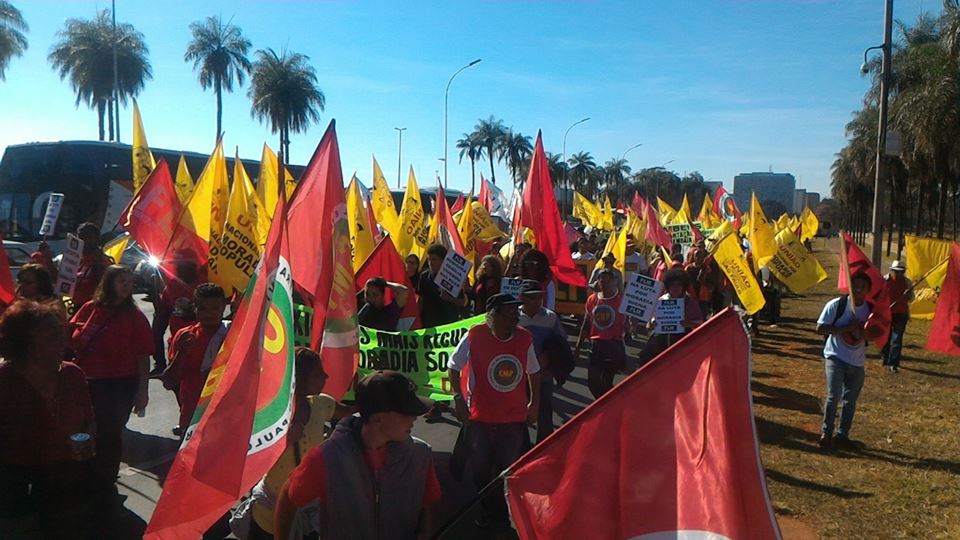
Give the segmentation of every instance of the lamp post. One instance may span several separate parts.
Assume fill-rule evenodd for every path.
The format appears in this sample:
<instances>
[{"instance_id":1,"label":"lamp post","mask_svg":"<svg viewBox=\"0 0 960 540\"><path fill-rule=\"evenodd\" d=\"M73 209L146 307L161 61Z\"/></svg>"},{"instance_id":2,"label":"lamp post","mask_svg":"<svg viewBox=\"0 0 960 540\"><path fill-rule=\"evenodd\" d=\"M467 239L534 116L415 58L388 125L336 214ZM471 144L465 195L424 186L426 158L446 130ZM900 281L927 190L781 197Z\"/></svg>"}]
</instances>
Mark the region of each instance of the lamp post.
<instances>
[{"instance_id":1,"label":"lamp post","mask_svg":"<svg viewBox=\"0 0 960 540\"><path fill-rule=\"evenodd\" d=\"M113 65L113 88L112 97L114 102L110 112L115 118L114 126L115 142L120 143L120 134L119 130L120 118L118 72L117 41L116 6L116 1L113 0L112 5L113 45L112 55Z\"/></svg>"},{"instance_id":2,"label":"lamp post","mask_svg":"<svg viewBox=\"0 0 960 540\"><path fill-rule=\"evenodd\" d=\"M643 145L642 143L638 143L624 151L621 157L621 161L626 161L626 155L631 151ZM618 185L618 199L622 201L622 195L623 197L622 188L622 177Z\"/></svg>"},{"instance_id":3,"label":"lamp post","mask_svg":"<svg viewBox=\"0 0 960 540\"><path fill-rule=\"evenodd\" d=\"M885 0L884 25L884 40L882 45L868 48L864 52L864 63L861 67L861 72L866 74L868 70L866 65L867 55L871 50L880 49L882 53L882 60L880 82L879 114L875 171L875 178L872 223L872 230L873 240L871 257L873 264L879 268L881 264L882 246L883 216L881 207L882 201L882 193L883 157L886 145L889 91L891 84L892 29L893 13L893 0Z\"/></svg>"},{"instance_id":4,"label":"lamp post","mask_svg":"<svg viewBox=\"0 0 960 540\"><path fill-rule=\"evenodd\" d=\"M481 62L483 60L478 58L454 72L448 81L445 91L444 100L444 170L444 187L447 187L447 163L448 129L448 98L450 85L456 76L463 71Z\"/></svg>"},{"instance_id":5,"label":"lamp post","mask_svg":"<svg viewBox=\"0 0 960 540\"><path fill-rule=\"evenodd\" d=\"M659 177L654 177L656 178L655 183L655 195L658 199L659 197ZM666 166L675 161L676 160L670 160L657 167L656 168L665 170Z\"/></svg>"},{"instance_id":6,"label":"lamp post","mask_svg":"<svg viewBox=\"0 0 960 540\"><path fill-rule=\"evenodd\" d=\"M566 152L566 140L567 136L572 129L576 126L590 120L590 117L587 117L575 122L568 127L565 132L563 137L562 148L561 161L564 165L564 175L563 182L565 186L569 187L567 183L567 169L565 156ZM571 196L571 208L572 206L572 194Z\"/></svg>"},{"instance_id":7,"label":"lamp post","mask_svg":"<svg viewBox=\"0 0 960 540\"><path fill-rule=\"evenodd\" d=\"M398 190L401 186L401 163L402 141L402 132L406 130L406 127L396 127L394 128L398 133L398 163L397 184Z\"/></svg>"}]
</instances>

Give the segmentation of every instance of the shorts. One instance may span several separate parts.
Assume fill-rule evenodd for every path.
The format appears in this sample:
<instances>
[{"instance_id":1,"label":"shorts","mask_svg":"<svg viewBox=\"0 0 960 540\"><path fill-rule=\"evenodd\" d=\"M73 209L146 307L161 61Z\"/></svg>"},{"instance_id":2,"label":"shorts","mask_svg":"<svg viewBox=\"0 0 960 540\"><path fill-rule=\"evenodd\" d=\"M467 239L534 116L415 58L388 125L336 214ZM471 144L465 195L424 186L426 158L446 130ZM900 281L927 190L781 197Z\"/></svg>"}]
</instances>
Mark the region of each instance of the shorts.
<instances>
[{"instance_id":1,"label":"shorts","mask_svg":"<svg viewBox=\"0 0 960 540\"><path fill-rule=\"evenodd\" d=\"M592 348L589 358L590 367L595 367L612 370L619 373L623 372L625 368L626 355L624 342L620 340L594 340L592 343Z\"/></svg>"}]
</instances>

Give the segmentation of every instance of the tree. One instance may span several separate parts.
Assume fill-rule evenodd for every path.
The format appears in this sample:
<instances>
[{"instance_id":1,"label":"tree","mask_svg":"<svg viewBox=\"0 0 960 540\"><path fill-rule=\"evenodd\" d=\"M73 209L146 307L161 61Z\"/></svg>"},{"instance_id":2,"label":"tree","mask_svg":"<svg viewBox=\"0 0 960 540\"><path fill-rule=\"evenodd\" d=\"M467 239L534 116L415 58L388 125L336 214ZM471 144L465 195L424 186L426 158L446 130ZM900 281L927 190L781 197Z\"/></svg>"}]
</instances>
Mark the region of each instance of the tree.
<instances>
[{"instance_id":1,"label":"tree","mask_svg":"<svg viewBox=\"0 0 960 540\"><path fill-rule=\"evenodd\" d=\"M240 28L228 22L224 24L221 18L211 16L202 21L195 21L189 25L193 38L188 44L184 58L184 62L193 62L193 69L197 71L201 89L214 88L217 108L216 129L216 139L222 135L222 91L232 92L235 81L239 87L244 84L245 76L251 72L252 65L247 56L252 43L244 37Z\"/></svg>"},{"instance_id":2,"label":"tree","mask_svg":"<svg viewBox=\"0 0 960 540\"><path fill-rule=\"evenodd\" d=\"M606 188L609 192L611 186L613 186L617 196L615 197L618 201L620 198L621 188L625 178L629 176L631 172L631 167L627 164L627 160L622 158L610 158L604 166L604 180Z\"/></svg>"},{"instance_id":3,"label":"tree","mask_svg":"<svg viewBox=\"0 0 960 540\"><path fill-rule=\"evenodd\" d=\"M253 65L248 96L252 101L251 115L261 122L269 122L272 132L280 135L280 150L284 152L284 156L289 156L290 131L299 133L306 130L312 122L318 122L325 105L325 96L317 85L317 77L315 69L308 64L309 57L298 53L288 53L285 49L279 56L272 48L256 51L256 60Z\"/></svg>"},{"instance_id":4,"label":"tree","mask_svg":"<svg viewBox=\"0 0 960 540\"><path fill-rule=\"evenodd\" d=\"M570 168L569 170L574 179L576 188L585 192L586 197L593 197L596 193L595 178L593 174L597 167L592 156L587 152L579 152L572 155L568 162Z\"/></svg>"},{"instance_id":5,"label":"tree","mask_svg":"<svg viewBox=\"0 0 960 540\"><path fill-rule=\"evenodd\" d=\"M28 47L28 43L24 34L29 28L20 11L9 2L5 0L0 0L0 80L5 80L5 73L12 58L22 56Z\"/></svg>"},{"instance_id":6,"label":"tree","mask_svg":"<svg viewBox=\"0 0 960 540\"><path fill-rule=\"evenodd\" d=\"M655 198L660 197L675 207L679 205L682 198L680 191L681 180L675 173L662 167L640 169L632 178L634 185L640 193L652 203L656 203Z\"/></svg>"},{"instance_id":7,"label":"tree","mask_svg":"<svg viewBox=\"0 0 960 540\"><path fill-rule=\"evenodd\" d=\"M118 96L121 103L126 104L128 99L139 94L146 82L152 78L152 69L143 35L128 23L118 23L115 32L109 10L101 10L93 20L77 19L67 19L65 28L57 33L57 40L47 58L62 80L69 78L71 86L76 93L76 107L83 103L97 110L99 122L99 140L105 140L104 117L114 89L114 44L116 49ZM114 117L113 113L109 117L109 132L112 140Z\"/></svg>"},{"instance_id":8,"label":"tree","mask_svg":"<svg viewBox=\"0 0 960 540\"><path fill-rule=\"evenodd\" d=\"M500 156L507 164L512 176L514 187L520 186L524 180L521 176L520 172L523 168L523 164L529 160L533 152L531 137L525 136L518 132L514 132L511 127L504 134L501 141L500 152Z\"/></svg>"},{"instance_id":9,"label":"tree","mask_svg":"<svg viewBox=\"0 0 960 540\"><path fill-rule=\"evenodd\" d=\"M496 183L494 168L494 161L500 154L500 150L506 129L502 120L496 119L491 115L487 120L480 119L474 129L474 134L485 149L487 158L490 164L491 180L495 185Z\"/></svg>"},{"instance_id":10,"label":"tree","mask_svg":"<svg viewBox=\"0 0 960 540\"><path fill-rule=\"evenodd\" d=\"M475 170L476 162L482 159L484 155L484 149L481 142L475 133L464 133L462 138L456 142L456 148L460 150L459 155L459 162L462 162L465 156L469 159L471 164L471 193L477 193L475 189L475 182L476 172Z\"/></svg>"}]
</instances>

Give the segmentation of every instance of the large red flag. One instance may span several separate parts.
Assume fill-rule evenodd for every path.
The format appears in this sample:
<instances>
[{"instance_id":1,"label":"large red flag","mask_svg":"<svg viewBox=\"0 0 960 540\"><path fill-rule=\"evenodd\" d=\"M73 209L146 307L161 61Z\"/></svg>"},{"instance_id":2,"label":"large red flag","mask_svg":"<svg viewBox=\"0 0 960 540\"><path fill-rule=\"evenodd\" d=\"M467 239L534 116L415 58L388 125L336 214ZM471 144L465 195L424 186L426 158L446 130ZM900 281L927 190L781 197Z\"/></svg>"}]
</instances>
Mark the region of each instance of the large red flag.
<instances>
[{"instance_id":1,"label":"large red flag","mask_svg":"<svg viewBox=\"0 0 960 540\"><path fill-rule=\"evenodd\" d=\"M356 273L356 287L358 291L362 290L368 280L378 277L382 277L388 281L401 284L407 287L409 291L408 301L401 310L400 319L398 330L406 330L422 328L416 297L416 293L410 280L406 273L405 266L391 238L388 236L381 240ZM390 295L392 291L388 289L386 294ZM389 296L386 301L390 301Z\"/></svg>"},{"instance_id":2,"label":"large red flag","mask_svg":"<svg viewBox=\"0 0 960 540\"><path fill-rule=\"evenodd\" d=\"M198 538L266 473L284 450L293 407L294 370L292 277L289 265L284 201L282 196L276 213L280 218L273 221L264 254L207 378L197 409L164 483L164 489L144 537L148 540L192 540Z\"/></svg>"},{"instance_id":3,"label":"large red flag","mask_svg":"<svg viewBox=\"0 0 960 540\"><path fill-rule=\"evenodd\" d=\"M531 165L522 200L521 225L533 229L536 239L537 249L545 253L551 264L551 269L557 279L573 286L585 287L587 283L584 275L577 270L573 262L569 246L566 242L561 218L549 172L549 163L545 155L542 142L542 134L538 131Z\"/></svg>"},{"instance_id":4,"label":"large red flag","mask_svg":"<svg viewBox=\"0 0 960 540\"><path fill-rule=\"evenodd\" d=\"M926 348L933 351L954 355L960 355L960 244L953 243L951 247L950 258L947 269L946 277L941 287L934 318L927 339Z\"/></svg>"},{"instance_id":5,"label":"large red flag","mask_svg":"<svg viewBox=\"0 0 960 540\"><path fill-rule=\"evenodd\" d=\"M648 204L644 198L639 195L639 192L635 192L633 199L631 203L631 208L637 216L646 216L645 208Z\"/></svg>"},{"instance_id":6,"label":"large red flag","mask_svg":"<svg viewBox=\"0 0 960 540\"><path fill-rule=\"evenodd\" d=\"M687 336L599 399L512 465L505 481L511 516L521 538L657 539L661 538L761 540L781 538L768 496L753 419L750 383L750 342L737 313L729 308Z\"/></svg>"},{"instance_id":7,"label":"large red flag","mask_svg":"<svg viewBox=\"0 0 960 540\"><path fill-rule=\"evenodd\" d=\"M713 205L714 212L719 216L730 221L735 221L740 219L742 215L733 198L721 185L717 189L714 196Z\"/></svg>"},{"instance_id":8,"label":"large red flag","mask_svg":"<svg viewBox=\"0 0 960 540\"><path fill-rule=\"evenodd\" d=\"M477 200L486 208L488 212L492 211L493 202L490 190L488 185L488 181L484 178L481 172L481 186Z\"/></svg>"},{"instance_id":9,"label":"large red flag","mask_svg":"<svg viewBox=\"0 0 960 540\"><path fill-rule=\"evenodd\" d=\"M300 180L287 216L290 233L291 265L295 283L311 297L314 312L311 329L311 346L322 353L325 369L329 376L324 391L336 399L341 399L352 383L357 368L359 353L356 313L355 287L347 212L338 144L335 129L335 121L331 121Z\"/></svg>"},{"instance_id":10,"label":"large red flag","mask_svg":"<svg viewBox=\"0 0 960 540\"><path fill-rule=\"evenodd\" d=\"M871 288L866 297L866 301L871 304L871 313L867 320L864 327L868 337L878 348L882 348L888 340L892 321L889 298L883 277L878 268L868 259L860 248L846 232L841 234L842 243L841 248L845 257L841 257L841 266L838 277L837 289L847 294L849 290L847 278L862 272L871 280Z\"/></svg>"},{"instance_id":11,"label":"large red flag","mask_svg":"<svg viewBox=\"0 0 960 540\"><path fill-rule=\"evenodd\" d=\"M9 265L9 260L6 254L6 249L0 255L0 304L11 305L16 298L16 287L13 281L12 272ZM2 235L0 235L0 240L2 240Z\"/></svg>"},{"instance_id":12,"label":"large red flag","mask_svg":"<svg viewBox=\"0 0 960 540\"><path fill-rule=\"evenodd\" d=\"M465 201L463 194L461 193L456 200L454 204L450 209L451 214L455 214L463 210Z\"/></svg>"},{"instance_id":13,"label":"large red flag","mask_svg":"<svg viewBox=\"0 0 960 540\"><path fill-rule=\"evenodd\" d=\"M447 202L442 186L438 183L437 194L434 205L435 206L434 215L431 221L430 229L428 237L428 246L433 243L439 243L448 249L464 255L466 251L461 239L455 222L453 218L453 213Z\"/></svg>"},{"instance_id":14,"label":"large red flag","mask_svg":"<svg viewBox=\"0 0 960 540\"><path fill-rule=\"evenodd\" d=\"M644 218L646 225L645 239L654 245L664 247L668 252L672 252L673 246L671 234L663 228L651 204L645 204L644 212Z\"/></svg>"},{"instance_id":15,"label":"large red flag","mask_svg":"<svg viewBox=\"0 0 960 540\"><path fill-rule=\"evenodd\" d=\"M160 159L138 192L131 200L121 216L119 223L147 254L158 259L162 258L174 235L183 208L174 188L174 184L168 167L164 159ZM197 260L201 258L202 254L196 254ZM170 265L164 264L165 269Z\"/></svg>"}]
</instances>

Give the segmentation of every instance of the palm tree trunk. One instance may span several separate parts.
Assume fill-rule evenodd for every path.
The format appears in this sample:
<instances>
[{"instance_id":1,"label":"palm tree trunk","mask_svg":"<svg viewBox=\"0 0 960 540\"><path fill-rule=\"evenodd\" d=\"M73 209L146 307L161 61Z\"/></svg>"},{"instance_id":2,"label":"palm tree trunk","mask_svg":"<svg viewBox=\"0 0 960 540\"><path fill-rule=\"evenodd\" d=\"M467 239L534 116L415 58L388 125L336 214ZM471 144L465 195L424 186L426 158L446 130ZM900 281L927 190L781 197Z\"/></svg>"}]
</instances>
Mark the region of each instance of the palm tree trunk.
<instances>
[{"instance_id":1,"label":"palm tree trunk","mask_svg":"<svg viewBox=\"0 0 960 540\"><path fill-rule=\"evenodd\" d=\"M112 141L116 140L114 136L114 120L115 118L113 108L113 104L112 99L106 99L107 104L110 110L108 112L108 130L109 138L108 140Z\"/></svg>"},{"instance_id":2,"label":"palm tree trunk","mask_svg":"<svg viewBox=\"0 0 960 540\"><path fill-rule=\"evenodd\" d=\"M487 146L488 154L488 159L490 164L491 178L491 182L496 186L496 182L494 168L494 159L495 159L493 151L493 145L491 144Z\"/></svg>"},{"instance_id":3,"label":"palm tree trunk","mask_svg":"<svg viewBox=\"0 0 960 540\"><path fill-rule=\"evenodd\" d=\"M889 198L890 204L889 209L890 209L889 213L890 219L888 225L886 255L890 256L893 232L895 218L897 214L893 211L895 207L894 202L894 196L896 189L896 184L893 173L889 175L890 180L890 184L888 188ZM900 225L899 220L896 220L898 226ZM888 166L888 171L891 169Z\"/></svg>"},{"instance_id":4,"label":"palm tree trunk","mask_svg":"<svg viewBox=\"0 0 960 540\"><path fill-rule=\"evenodd\" d=\"M471 193L476 193L475 190L475 174L476 176L475 167L475 161L471 155L470 159L471 165Z\"/></svg>"},{"instance_id":5,"label":"palm tree trunk","mask_svg":"<svg viewBox=\"0 0 960 540\"><path fill-rule=\"evenodd\" d=\"M99 141L105 141L105 134L104 117L106 110L105 104L103 100L99 100L97 104L97 110L99 123L98 124L98 129Z\"/></svg>"},{"instance_id":6,"label":"palm tree trunk","mask_svg":"<svg viewBox=\"0 0 960 540\"><path fill-rule=\"evenodd\" d=\"M943 239L944 235L944 230L946 215L946 202L948 194L948 184L947 179L949 175L949 166L944 158L938 159L937 168L938 177L940 178L939 203L937 218L937 238Z\"/></svg>"},{"instance_id":7,"label":"palm tree trunk","mask_svg":"<svg viewBox=\"0 0 960 540\"><path fill-rule=\"evenodd\" d=\"M218 74L215 79L216 109L217 107L216 128L216 139L218 140L222 133L222 83L221 78Z\"/></svg>"}]
</instances>

